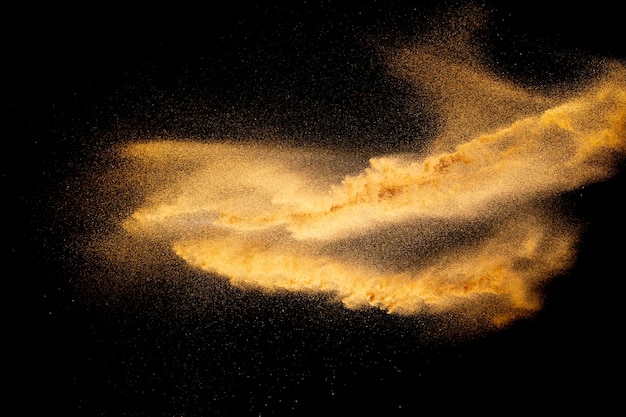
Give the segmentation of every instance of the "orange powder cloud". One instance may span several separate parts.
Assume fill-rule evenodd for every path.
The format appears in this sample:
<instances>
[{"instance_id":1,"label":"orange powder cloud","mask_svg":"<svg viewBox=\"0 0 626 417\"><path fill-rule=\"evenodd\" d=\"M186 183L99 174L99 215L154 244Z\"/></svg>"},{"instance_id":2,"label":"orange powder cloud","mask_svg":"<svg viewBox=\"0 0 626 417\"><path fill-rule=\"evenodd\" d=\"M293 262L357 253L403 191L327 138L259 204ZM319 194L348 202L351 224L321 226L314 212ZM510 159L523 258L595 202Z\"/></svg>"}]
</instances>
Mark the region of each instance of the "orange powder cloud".
<instances>
[{"instance_id":1,"label":"orange powder cloud","mask_svg":"<svg viewBox=\"0 0 626 417\"><path fill-rule=\"evenodd\" d=\"M551 198L610 176L626 148L626 69L618 63L605 63L602 76L572 94L544 97L505 82L480 67L433 55L426 49L398 50L391 58L395 73L435 94L445 125L424 154L396 154L373 157L368 166L356 171L357 161L337 152L305 150L278 144L162 140L131 143L123 147L121 157L128 162L126 177L146 198L122 224L123 231L134 238L162 241L191 266L227 278L235 285L273 291L322 292L333 296L348 308L376 307L399 315L460 311L501 325L541 309L541 287L551 278L567 270L574 260L578 230L561 217Z\"/></svg>"}]
</instances>

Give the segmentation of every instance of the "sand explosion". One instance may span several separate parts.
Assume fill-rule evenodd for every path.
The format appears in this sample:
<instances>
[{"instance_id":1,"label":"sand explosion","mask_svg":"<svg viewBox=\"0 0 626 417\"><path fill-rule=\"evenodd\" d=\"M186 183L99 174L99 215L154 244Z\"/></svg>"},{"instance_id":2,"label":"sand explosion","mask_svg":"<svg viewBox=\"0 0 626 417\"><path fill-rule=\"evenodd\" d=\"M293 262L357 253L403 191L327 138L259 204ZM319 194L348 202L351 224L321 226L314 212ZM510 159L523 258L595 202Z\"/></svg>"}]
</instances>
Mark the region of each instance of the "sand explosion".
<instances>
[{"instance_id":1,"label":"sand explosion","mask_svg":"<svg viewBox=\"0 0 626 417\"><path fill-rule=\"evenodd\" d=\"M424 153L372 156L367 167L354 171L355 162L349 155L330 150L307 150L274 142L205 140L165 140L130 142L121 149L125 178L146 198L121 225L122 231L135 239L159 240L192 266L209 272L206 279L227 278L234 285L273 291L318 292L330 294L350 309L374 307L399 315L458 311L500 324L535 313L542 305L542 286L551 278L566 271L574 261L579 230L560 214L554 198L585 185L608 178L626 149L626 68L617 62L602 62L596 78L566 93L540 94L505 81L474 62L464 61L422 45L397 50L389 54L392 72L432 95L444 126Z\"/></svg>"}]
</instances>

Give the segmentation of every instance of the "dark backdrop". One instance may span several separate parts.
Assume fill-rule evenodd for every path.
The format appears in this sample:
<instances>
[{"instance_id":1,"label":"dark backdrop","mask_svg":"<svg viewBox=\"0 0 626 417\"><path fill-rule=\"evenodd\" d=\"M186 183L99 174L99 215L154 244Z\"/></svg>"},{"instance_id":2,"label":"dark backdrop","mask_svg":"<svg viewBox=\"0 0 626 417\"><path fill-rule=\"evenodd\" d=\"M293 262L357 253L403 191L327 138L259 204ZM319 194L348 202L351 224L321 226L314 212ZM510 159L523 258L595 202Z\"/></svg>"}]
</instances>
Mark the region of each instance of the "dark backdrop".
<instances>
[{"instance_id":1,"label":"dark backdrop","mask_svg":"<svg viewBox=\"0 0 626 417\"><path fill-rule=\"evenodd\" d=\"M380 312L348 312L339 307L291 296L261 297L221 286L223 300L184 309L172 308L185 288L161 282L159 291L138 289L134 302L88 302L75 284L81 272L81 257L66 248L87 226L73 222L63 202L63 188L108 145L131 138L232 136L271 130L300 144L310 143L373 154L415 147L429 135L437 121L412 122L421 105L418 101L408 110L402 93L383 74L383 65L363 39L390 42L414 37L446 6L436 2L367 0L356 2L236 2L192 8L166 5L140 9L100 5L91 7L23 7L4 14L3 43L5 146L2 179L9 194L5 253L8 260L4 275L7 325L5 363L10 399L16 400L20 414L106 416L340 415L417 415L423 412L469 411L574 410L583 407L603 408L621 404L618 387L622 371L621 257L623 253L624 173L587 189L582 197L568 197L568 207L587 223L576 268L547 287L546 308L535 318L515 324L510 329L460 342L437 337L433 328L410 319L392 318ZM498 70L514 78L539 84L562 83L576 72L579 61L563 59L562 51L579 57L600 56L626 58L619 10L611 2L599 1L576 7L565 2L485 2L494 24L486 35Z\"/></svg>"}]
</instances>

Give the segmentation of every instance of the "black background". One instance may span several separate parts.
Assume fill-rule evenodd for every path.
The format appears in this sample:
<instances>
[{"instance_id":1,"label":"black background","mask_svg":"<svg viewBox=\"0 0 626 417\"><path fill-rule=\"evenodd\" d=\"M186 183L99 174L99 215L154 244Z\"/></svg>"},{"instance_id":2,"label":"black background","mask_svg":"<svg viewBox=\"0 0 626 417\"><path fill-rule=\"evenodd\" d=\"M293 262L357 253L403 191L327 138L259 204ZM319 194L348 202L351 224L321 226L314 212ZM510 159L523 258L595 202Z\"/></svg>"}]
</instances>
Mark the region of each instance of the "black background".
<instances>
[{"instance_id":1,"label":"black background","mask_svg":"<svg viewBox=\"0 0 626 417\"><path fill-rule=\"evenodd\" d=\"M2 179L9 194L5 253L8 259L4 277L8 352L4 357L11 397L21 414L107 416L336 415L417 415L424 412L479 411L508 414L520 410L600 410L621 404L622 350L621 292L624 221L624 173L566 196L568 209L587 224L575 269L548 285L544 311L503 331L461 341L442 338L427 320L393 317L377 311L351 312L325 302L296 296L265 296L243 292L218 282L216 300L178 308L195 276L176 284L164 279L134 287L134 295L96 301L77 284L83 271L81 255L67 248L91 223L72 219L74 205L63 205L68 185L110 144L135 138L238 136L270 131L302 145L312 143L372 155L389 151L414 149L433 129L434 121L414 122L421 103L408 105L402 89L389 80L371 42L394 42L417 37L436 15L455 3L365 0L358 2L232 2L193 8L159 6L141 10L108 7L7 10L3 32L5 146ZM549 2L484 3L494 23L485 36L496 70L510 78L540 86L567 82L590 56L626 57L619 9L610 2L595 2L580 6Z\"/></svg>"}]
</instances>

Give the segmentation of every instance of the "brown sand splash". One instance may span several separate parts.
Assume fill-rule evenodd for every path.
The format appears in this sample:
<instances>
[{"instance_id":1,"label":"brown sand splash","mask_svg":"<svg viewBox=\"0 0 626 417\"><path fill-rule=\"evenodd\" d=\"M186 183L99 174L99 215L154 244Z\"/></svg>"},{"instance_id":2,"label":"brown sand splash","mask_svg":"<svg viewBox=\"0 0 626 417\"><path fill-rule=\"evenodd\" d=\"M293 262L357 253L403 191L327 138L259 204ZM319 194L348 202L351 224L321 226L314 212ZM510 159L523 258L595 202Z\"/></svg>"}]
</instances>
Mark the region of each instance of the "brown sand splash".
<instances>
[{"instance_id":1,"label":"brown sand splash","mask_svg":"<svg viewBox=\"0 0 626 417\"><path fill-rule=\"evenodd\" d=\"M626 69L618 63L603 63L601 75L575 91L545 97L498 78L473 61L466 63L436 52L430 47L418 46L390 53L393 71L431 94L445 124L426 153L377 156L358 174L348 174L343 167L356 164L348 156L330 151L313 151L275 144L160 140L132 143L123 148L122 157L128 162L126 176L147 197L121 225L133 239L161 241L192 266L227 278L235 285L274 291L321 292L332 294L348 308L376 307L393 313L408 314L455 311L487 318L498 325L540 310L542 285L571 266L579 231L562 218L550 198L613 175L616 160L626 151Z\"/></svg>"}]
</instances>

